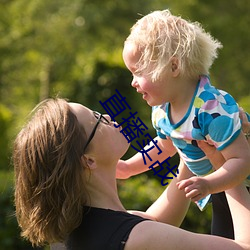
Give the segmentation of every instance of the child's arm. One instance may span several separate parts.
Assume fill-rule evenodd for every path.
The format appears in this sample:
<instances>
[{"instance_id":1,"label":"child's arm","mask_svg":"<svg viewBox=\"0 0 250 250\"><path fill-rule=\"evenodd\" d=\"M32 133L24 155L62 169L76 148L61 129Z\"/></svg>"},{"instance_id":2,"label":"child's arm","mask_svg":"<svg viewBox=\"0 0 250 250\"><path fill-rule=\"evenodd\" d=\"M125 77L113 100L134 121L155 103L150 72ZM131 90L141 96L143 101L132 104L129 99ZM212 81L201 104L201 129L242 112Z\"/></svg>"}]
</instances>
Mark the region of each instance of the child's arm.
<instances>
[{"instance_id":1,"label":"child's arm","mask_svg":"<svg viewBox=\"0 0 250 250\"><path fill-rule=\"evenodd\" d=\"M204 177L192 177L189 179L182 181L178 184L179 189L184 189L187 198L191 198L194 202L204 197L210 193L215 193L223 191L231 188L243 182L247 177L250 173L250 149L249 145L246 140L242 132L234 142L223 150L221 152L226 162L216 171Z\"/></svg>"},{"instance_id":2,"label":"child's arm","mask_svg":"<svg viewBox=\"0 0 250 250\"><path fill-rule=\"evenodd\" d=\"M116 174L116 178L121 179L125 179L137 174L142 173L148 170L149 170L148 167L158 160L160 162L164 160L170 156L171 158L176 152L176 150L172 143L173 142L169 139L164 140L159 137L155 137L153 141L157 140L158 142L157 144L162 151L162 153L158 154L159 150L154 146L154 148L148 152L148 153L152 160L153 161L147 160L147 164L145 166L142 155L143 154L139 153L135 154L134 156L127 160L121 160L118 162ZM150 147L154 145L152 142L151 141L150 145L145 147L145 149Z\"/></svg>"}]
</instances>

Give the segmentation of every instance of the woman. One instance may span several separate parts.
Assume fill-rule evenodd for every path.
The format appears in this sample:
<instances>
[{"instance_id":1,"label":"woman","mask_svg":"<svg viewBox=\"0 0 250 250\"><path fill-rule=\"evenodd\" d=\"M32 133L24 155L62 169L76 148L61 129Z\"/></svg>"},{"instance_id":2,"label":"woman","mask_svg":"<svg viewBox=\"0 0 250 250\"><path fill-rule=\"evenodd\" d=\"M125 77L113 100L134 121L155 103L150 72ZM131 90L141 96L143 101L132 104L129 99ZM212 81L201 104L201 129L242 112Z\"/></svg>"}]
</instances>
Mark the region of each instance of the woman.
<instances>
[{"instance_id":1,"label":"woman","mask_svg":"<svg viewBox=\"0 0 250 250\"><path fill-rule=\"evenodd\" d=\"M119 199L117 191L116 178L116 164L129 147L127 141L106 115L102 115L76 103L68 103L62 99L50 99L41 103L35 110L31 119L18 135L15 141L13 157L15 172L15 198L17 219L22 230L22 235L34 245L40 245L57 242L65 242L66 249L123 249L127 250L134 249L223 249L250 249L250 239L248 229L250 222L250 201L245 186L238 186L226 192L233 218L235 229L235 240L231 240L213 236L196 234L156 221L157 220L177 225L180 221L178 213L188 207L188 201L182 208L174 198L170 201L171 191L182 192L176 188L177 178L172 181L170 185L156 202L146 213L137 212L140 216L128 213ZM183 172L186 178L190 173Z\"/></svg>"}]
</instances>

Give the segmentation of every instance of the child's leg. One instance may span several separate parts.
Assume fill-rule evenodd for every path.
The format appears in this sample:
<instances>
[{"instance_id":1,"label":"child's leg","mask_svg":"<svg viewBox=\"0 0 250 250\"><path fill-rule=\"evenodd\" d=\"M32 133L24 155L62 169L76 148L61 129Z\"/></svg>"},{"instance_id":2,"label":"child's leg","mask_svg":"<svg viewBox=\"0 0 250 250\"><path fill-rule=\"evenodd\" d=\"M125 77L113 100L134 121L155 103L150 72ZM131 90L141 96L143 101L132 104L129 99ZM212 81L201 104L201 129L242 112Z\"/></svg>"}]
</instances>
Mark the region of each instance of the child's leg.
<instances>
[{"instance_id":1,"label":"child's leg","mask_svg":"<svg viewBox=\"0 0 250 250\"><path fill-rule=\"evenodd\" d=\"M213 194L212 197L212 204L213 208L212 223L211 234L214 235L221 236L227 238L234 239L234 232L232 219L230 210L228 204L227 199L224 192L220 192L222 193Z\"/></svg>"}]
</instances>

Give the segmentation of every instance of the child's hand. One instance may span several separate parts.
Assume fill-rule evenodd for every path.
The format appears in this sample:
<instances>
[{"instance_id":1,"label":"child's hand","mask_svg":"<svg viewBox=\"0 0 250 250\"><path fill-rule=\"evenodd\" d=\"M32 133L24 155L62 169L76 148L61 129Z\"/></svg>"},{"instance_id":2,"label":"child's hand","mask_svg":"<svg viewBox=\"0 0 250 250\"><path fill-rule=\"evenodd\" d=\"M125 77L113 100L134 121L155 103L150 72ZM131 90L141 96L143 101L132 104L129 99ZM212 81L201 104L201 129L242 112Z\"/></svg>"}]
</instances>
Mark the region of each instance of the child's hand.
<instances>
[{"instance_id":1,"label":"child's hand","mask_svg":"<svg viewBox=\"0 0 250 250\"><path fill-rule=\"evenodd\" d=\"M209 184L207 180L203 177L195 177L197 176L184 180L183 180L177 183L177 185L178 189L182 190L186 193L186 197L191 199L193 202L200 200L200 199L205 197L210 193L209 188Z\"/></svg>"},{"instance_id":2,"label":"child's hand","mask_svg":"<svg viewBox=\"0 0 250 250\"><path fill-rule=\"evenodd\" d=\"M116 178L119 179L126 179L130 177L131 176L129 170L128 165L127 167L126 161L122 160L119 160L116 168Z\"/></svg>"}]
</instances>

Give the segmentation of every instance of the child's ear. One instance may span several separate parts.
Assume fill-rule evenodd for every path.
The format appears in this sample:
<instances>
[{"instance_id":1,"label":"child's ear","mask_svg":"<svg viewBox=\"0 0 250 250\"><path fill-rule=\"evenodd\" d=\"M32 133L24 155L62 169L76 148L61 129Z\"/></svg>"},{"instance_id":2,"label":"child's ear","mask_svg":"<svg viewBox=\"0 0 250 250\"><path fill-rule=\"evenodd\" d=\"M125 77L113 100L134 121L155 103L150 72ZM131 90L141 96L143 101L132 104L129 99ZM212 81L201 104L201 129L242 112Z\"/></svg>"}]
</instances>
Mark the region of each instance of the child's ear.
<instances>
[{"instance_id":1,"label":"child's ear","mask_svg":"<svg viewBox=\"0 0 250 250\"><path fill-rule=\"evenodd\" d=\"M179 62L178 58L174 57L171 59L171 69L174 77L178 76L180 72L179 66Z\"/></svg>"},{"instance_id":2,"label":"child's ear","mask_svg":"<svg viewBox=\"0 0 250 250\"><path fill-rule=\"evenodd\" d=\"M172 62L171 68L173 73L174 72L176 71L178 67L177 68L177 64L173 63Z\"/></svg>"}]
</instances>

